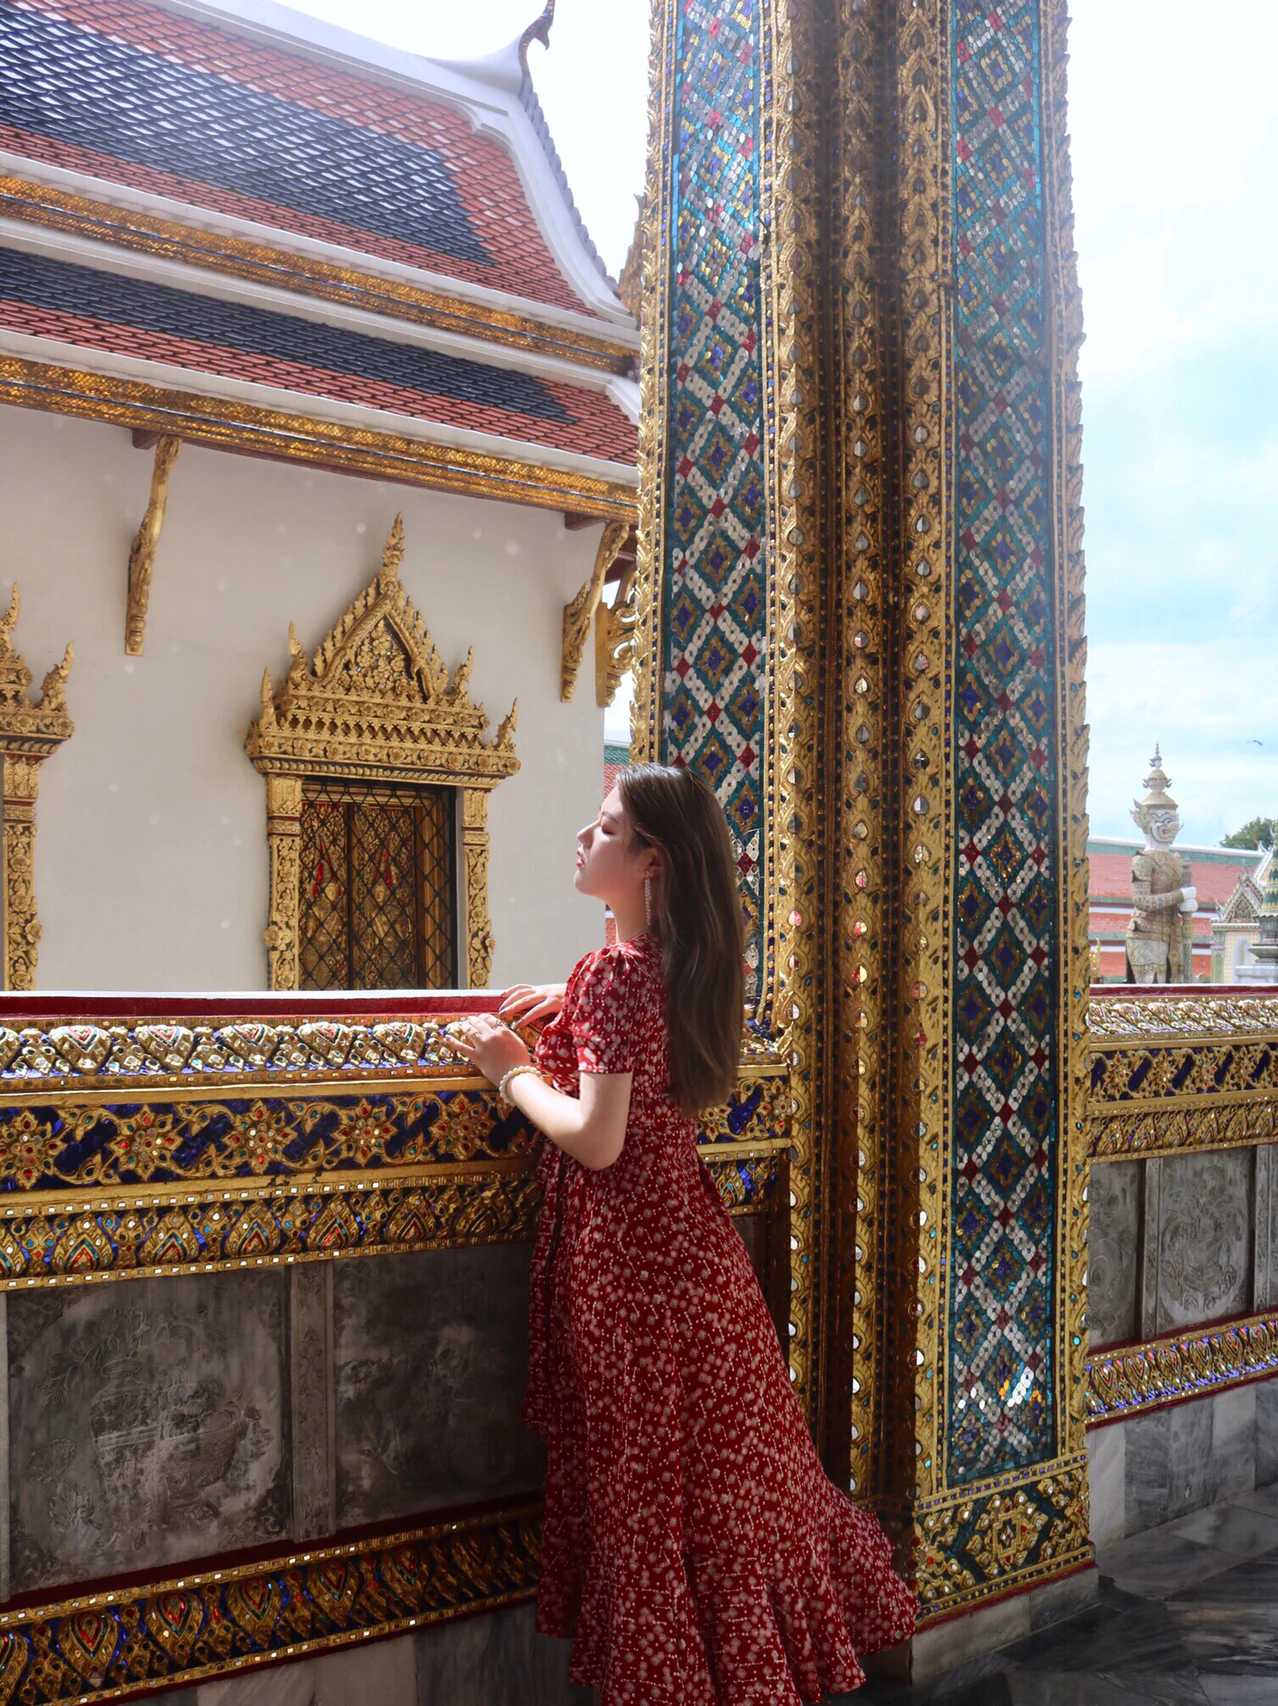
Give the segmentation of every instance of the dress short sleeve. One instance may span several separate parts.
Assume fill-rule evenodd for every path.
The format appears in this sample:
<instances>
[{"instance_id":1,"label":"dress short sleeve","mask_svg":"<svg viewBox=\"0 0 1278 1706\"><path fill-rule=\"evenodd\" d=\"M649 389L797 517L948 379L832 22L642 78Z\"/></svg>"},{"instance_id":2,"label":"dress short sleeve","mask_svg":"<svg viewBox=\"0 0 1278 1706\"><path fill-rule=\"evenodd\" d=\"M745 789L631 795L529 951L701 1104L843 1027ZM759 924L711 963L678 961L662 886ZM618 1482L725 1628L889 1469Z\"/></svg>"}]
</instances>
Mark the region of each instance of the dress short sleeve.
<instances>
[{"instance_id":1,"label":"dress short sleeve","mask_svg":"<svg viewBox=\"0 0 1278 1706\"><path fill-rule=\"evenodd\" d=\"M645 966L633 955L617 945L597 952L582 965L574 988L569 1020L579 1073L610 1074L633 1071L642 1047L642 1031L649 991Z\"/></svg>"}]
</instances>

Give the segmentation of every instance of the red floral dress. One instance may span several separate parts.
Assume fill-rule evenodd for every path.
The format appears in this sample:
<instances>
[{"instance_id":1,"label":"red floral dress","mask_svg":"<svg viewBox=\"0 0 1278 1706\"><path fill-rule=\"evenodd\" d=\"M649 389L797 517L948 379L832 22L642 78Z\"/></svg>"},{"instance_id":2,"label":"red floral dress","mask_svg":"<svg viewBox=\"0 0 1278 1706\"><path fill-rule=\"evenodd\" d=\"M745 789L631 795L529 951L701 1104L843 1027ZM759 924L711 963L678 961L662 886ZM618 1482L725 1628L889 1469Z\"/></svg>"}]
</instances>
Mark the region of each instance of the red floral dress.
<instances>
[{"instance_id":1,"label":"red floral dress","mask_svg":"<svg viewBox=\"0 0 1278 1706\"><path fill-rule=\"evenodd\" d=\"M896 1642L914 1629L915 1600L891 1568L890 1545L875 1518L852 1503L823 1473L745 1247L695 1149L695 1124L669 1102L664 990L658 946L646 935L590 953L573 969L561 1012L541 1033L536 1062L558 1090L576 1096L581 1072L634 1074L624 1150L611 1167L590 1171L547 1141L538 1164L544 1199L532 1264L530 1377L523 1415L548 1446L538 1626L545 1634L575 1638L570 1677L600 1690L603 1706L795 1706L859 1687L865 1678L857 1656Z\"/></svg>"}]
</instances>

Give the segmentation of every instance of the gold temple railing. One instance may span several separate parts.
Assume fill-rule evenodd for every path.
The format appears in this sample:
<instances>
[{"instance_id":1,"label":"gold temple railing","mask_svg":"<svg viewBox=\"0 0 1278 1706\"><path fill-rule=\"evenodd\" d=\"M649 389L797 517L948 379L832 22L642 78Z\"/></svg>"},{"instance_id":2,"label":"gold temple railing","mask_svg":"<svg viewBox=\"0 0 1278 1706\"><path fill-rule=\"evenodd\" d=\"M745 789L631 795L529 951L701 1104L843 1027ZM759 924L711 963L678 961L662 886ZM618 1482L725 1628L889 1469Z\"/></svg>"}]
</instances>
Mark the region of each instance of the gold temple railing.
<instances>
[{"instance_id":1,"label":"gold temple railing","mask_svg":"<svg viewBox=\"0 0 1278 1706\"><path fill-rule=\"evenodd\" d=\"M11 1528L0 1551L0 1703L98 1699L252 1667L272 1659L386 1634L528 1597L535 1581L540 1472L532 1442L515 1445L527 1256L535 1215L535 1134L481 1079L461 1073L440 1032L452 1017L492 1005L492 996L291 996L235 998L0 998L0 1337L8 1360ZM748 1039L737 1093L701 1132L700 1150L747 1244L784 1340L790 1307L789 1083L781 1063ZM422 1430L398 1492L376 1484L378 1406L398 1405L398 1431ZM466 1424L490 1410L503 1434Z\"/></svg>"},{"instance_id":2,"label":"gold temple railing","mask_svg":"<svg viewBox=\"0 0 1278 1706\"><path fill-rule=\"evenodd\" d=\"M1089 1287L1092 1349L1088 1361L1088 1413L1093 1425L1278 1373L1278 993L1169 989L1166 993L1094 991L1090 1006L1091 1090L1088 1110L1091 1154Z\"/></svg>"},{"instance_id":3,"label":"gold temple railing","mask_svg":"<svg viewBox=\"0 0 1278 1706\"><path fill-rule=\"evenodd\" d=\"M10 1527L0 1554L0 1703L108 1699L147 1686L180 1684L525 1599L536 1581L540 1467L530 1444L515 1446L528 1243L535 1219L534 1134L481 1080L459 1072L440 1029L491 996L79 999L13 995L0 1000L0 1304L7 1367ZM1094 995L1091 1008L1092 1348L1086 1373L1094 1425L1278 1371L1278 1124L1278 996L1189 995ZM700 1150L749 1247L784 1340L790 1311L790 1082L782 1061L748 1040L737 1093L701 1134ZM421 1449L389 1493L375 1483L379 1407L414 1426L442 1391ZM1187 1233L1215 1214L1190 1305L1176 1305ZM465 1431L483 1435L480 1452L466 1457ZM112 1554L100 1526L132 1544ZM1203 1304L1213 1274L1227 1296ZM488 1407L497 1436L474 1421Z\"/></svg>"}]
</instances>

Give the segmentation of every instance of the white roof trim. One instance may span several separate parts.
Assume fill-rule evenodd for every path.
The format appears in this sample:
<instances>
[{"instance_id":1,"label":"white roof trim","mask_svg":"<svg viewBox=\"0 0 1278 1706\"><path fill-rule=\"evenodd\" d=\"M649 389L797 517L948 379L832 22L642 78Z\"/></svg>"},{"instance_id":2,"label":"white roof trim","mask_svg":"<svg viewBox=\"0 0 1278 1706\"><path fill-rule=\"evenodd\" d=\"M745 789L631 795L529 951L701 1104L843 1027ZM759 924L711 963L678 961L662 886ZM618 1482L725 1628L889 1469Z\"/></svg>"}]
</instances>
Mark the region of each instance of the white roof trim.
<instances>
[{"instance_id":1,"label":"white roof trim","mask_svg":"<svg viewBox=\"0 0 1278 1706\"><path fill-rule=\"evenodd\" d=\"M592 316L404 264L344 246L323 242L289 230L227 215L214 210L59 167L0 149L0 170L73 194L185 225L196 235L202 232L216 232L254 242L267 242L339 267L445 294L505 313L513 313L546 326L611 340L637 353L641 344L638 327L627 313L625 323L603 325Z\"/></svg>"},{"instance_id":2,"label":"white roof trim","mask_svg":"<svg viewBox=\"0 0 1278 1706\"><path fill-rule=\"evenodd\" d=\"M519 460L629 486L638 486L638 468L539 444L460 428L446 423L259 384L136 357L126 357L59 340L0 330L0 351L23 359L93 371L168 389L179 389L376 431L391 432L427 443L466 450L506 460Z\"/></svg>"},{"instance_id":3,"label":"white roof trim","mask_svg":"<svg viewBox=\"0 0 1278 1706\"><path fill-rule=\"evenodd\" d=\"M608 396L617 408L623 412L632 423L637 425L640 417L641 407L641 396L640 387L637 381L613 374L608 379L605 388Z\"/></svg>"},{"instance_id":4,"label":"white roof trim","mask_svg":"<svg viewBox=\"0 0 1278 1706\"><path fill-rule=\"evenodd\" d=\"M283 48L393 83L420 96L427 92L465 109L475 127L502 140L509 149L538 227L565 280L590 311L615 325L634 324L582 242L545 152L516 93L433 60L379 43L267 0L150 0L168 11L270 40Z\"/></svg>"},{"instance_id":5,"label":"white roof trim","mask_svg":"<svg viewBox=\"0 0 1278 1706\"><path fill-rule=\"evenodd\" d=\"M254 281L219 274L161 257L130 253L103 242L0 218L0 246L184 291L313 322L399 344L418 347L485 366L520 372L546 381L604 393L624 412L624 406L610 389L618 376L561 359L493 344L475 337L386 317L356 307L305 297Z\"/></svg>"},{"instance_id":6,"label":"white roof trim","mask_svg":"<svg viewBox=\"0 0 1278 1706\"><path fill-rule=\"evenodd\" d=\"M1260 861L1264 856L1264 850L1232 848L1218 845L1184 843L1177 841L1171 850L1178 852L1220 855L1222 862L1239 861ZM1114 851L1119 852L1138 852L1144 849L1144 841L1113 837L1093 836L1088 839L1088 852Z\"/></svg>"}]
</instances>

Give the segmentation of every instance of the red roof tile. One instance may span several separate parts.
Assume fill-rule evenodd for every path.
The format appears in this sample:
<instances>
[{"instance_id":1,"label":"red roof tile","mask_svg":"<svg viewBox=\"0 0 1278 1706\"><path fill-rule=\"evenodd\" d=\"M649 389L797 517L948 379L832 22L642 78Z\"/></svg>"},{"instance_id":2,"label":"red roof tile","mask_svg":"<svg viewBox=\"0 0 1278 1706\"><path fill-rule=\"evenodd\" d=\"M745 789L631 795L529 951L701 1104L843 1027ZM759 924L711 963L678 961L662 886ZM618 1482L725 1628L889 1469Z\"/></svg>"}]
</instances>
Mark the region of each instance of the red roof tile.
<instances>
[{"instance_id":1,"label":"red roof tile","mask_svg":"<svg viewBox=\"0 0 1278 1706\"><path fill-rule=\"evenodd\" d=\"M7 11L16 39L0 43L0 57L25 58L38 87L24 123L8 99L0 144L21 155L171 198L574 311L591 313L557 267L528 203L515 159L503 140L476 129L468 113L427 91L417 93L206 20L185 18L139 0L26 0L22 10ZM360 168L360 150L349 141L362 133L403 164L406 182L419 173L422 192L407 233L390 231L377 219L378 171ZM309 133L332 138L332 155L308 183L305 148L297 161L281 161L290 108ZM124 132L137 99L147 103L151 139L189 158L184 169L171 159L146 161L137 128ZM444 242L430 229L430 189L457 214ZM219 169L254 144L259 152L235 183L218 181ZM211 93L212 113L187 111L182 77ZM94 62L132 56L97 88ZM57 108L51 97L74 80L73 104ZM261 102L271 102L277 135L260 121ZM470 255L456 242L458 220L474 240ZM330 191L326 207L312 206L318 187ZM170 97L171 110L157 107L157 91ZM145 80L128 74L133 63L144 68ZM331 212L335 181L341 218ZM39 31L45 20L58 20L58 29ZM195 137L202 135L211 143L202 153Z\"/></svg>"},{"instance_id":2,"label":"red roof tile","mask_svg":"<svg viewBox=\"0 0 1278 1706\"><path fill-rule=\"evenodd\" d=\"M1233 893L1241 877L1254 869L1254 859L1242 858L1236 864L1215 858L1195 860L1192 851L1186 851L1200 904L1223 905ZM1089 851L1089 893L1094 900L1103 897L1127 899L1131 892L1131 853L1119 851Z\"/></svg>"}]
</instances>

